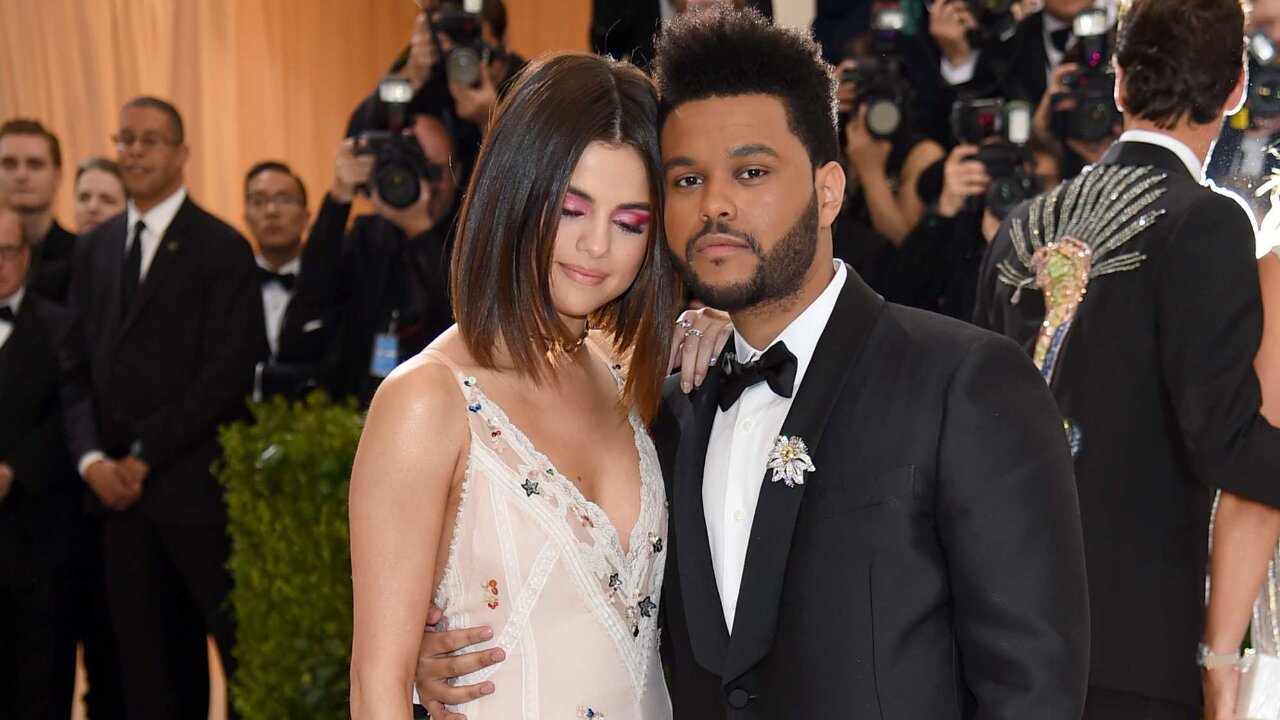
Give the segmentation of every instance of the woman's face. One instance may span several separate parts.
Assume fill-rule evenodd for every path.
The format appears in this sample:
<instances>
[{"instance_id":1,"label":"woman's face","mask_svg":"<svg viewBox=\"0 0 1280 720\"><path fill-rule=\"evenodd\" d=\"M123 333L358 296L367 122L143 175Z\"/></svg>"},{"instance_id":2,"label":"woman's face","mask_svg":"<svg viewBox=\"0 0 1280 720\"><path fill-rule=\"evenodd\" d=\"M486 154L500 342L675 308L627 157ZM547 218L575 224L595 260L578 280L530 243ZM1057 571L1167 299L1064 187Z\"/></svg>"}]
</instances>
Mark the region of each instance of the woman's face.
<instances>
[{"instance_id":1,"label":"woman's face","mask_svg":"<svg viewBox=\"0 0 1280 720\"><path fill-rule=\"evenodd\" d=\"M124 210L126 200L123 186L116 176L107 171L95 168L85 171L77 181L74 206L74 211L78 233L85 234L109 218Z\"/></svg>"},{"instance_id":2,"label":"woman's face","mask_svg":"<svg viewBox=\"0 0 1280 720\"><path fill-rule=\"evenodd\" d=\"M562 199L561 216L552 254L550 285L553 306L565 320L581 320L618 298L632 285L649 251L652 208L649 177L641 154L631 146L616 146L594 141L583 153L571 177L568 190Z\"/></svg>"}]
</instances>

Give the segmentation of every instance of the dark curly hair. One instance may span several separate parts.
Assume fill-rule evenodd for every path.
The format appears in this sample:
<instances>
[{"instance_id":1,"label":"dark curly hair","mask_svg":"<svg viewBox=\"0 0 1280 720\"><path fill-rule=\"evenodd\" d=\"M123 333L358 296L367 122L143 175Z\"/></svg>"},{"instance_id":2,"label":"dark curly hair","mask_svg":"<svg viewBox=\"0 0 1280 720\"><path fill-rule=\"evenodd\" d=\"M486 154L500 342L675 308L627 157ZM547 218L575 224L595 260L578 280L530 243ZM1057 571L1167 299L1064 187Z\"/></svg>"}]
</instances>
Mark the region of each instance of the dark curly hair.
<instances>
[{"instance_id":1,"label":"dark curly hair","mask_svg":"<svg viewBox=\"0 0 1280 720\"><path fill-rule=\"evenodd\" d=\"M1185 117L1197 125L1221 122L1222 108L1234 89L1243 67L1244 39L1244 15L1240 0L1128 0L1122 8L1117 41L1116 61L1127 77L1126 112L1153 122L1159 127L1169 130Z\"/></svg>"},{"instance_id":2,"label":"dark curly hair","mask_svg":"<svg viewBox=\"0 0 1280 720\"><path fill-rule=\"evenodd\" d=\"M653 67L660 94L660 117L663 124L673 109L685 103L716 97L762 94L779 98L786 111L790 130L804 145L815 168L837 159L839 148L836 114L836 80L832 67L822 59L820 46L804 31L776 27L755 10L720 5L681 14L671 21L657 40Z\"/></svg>"}]
</instances>

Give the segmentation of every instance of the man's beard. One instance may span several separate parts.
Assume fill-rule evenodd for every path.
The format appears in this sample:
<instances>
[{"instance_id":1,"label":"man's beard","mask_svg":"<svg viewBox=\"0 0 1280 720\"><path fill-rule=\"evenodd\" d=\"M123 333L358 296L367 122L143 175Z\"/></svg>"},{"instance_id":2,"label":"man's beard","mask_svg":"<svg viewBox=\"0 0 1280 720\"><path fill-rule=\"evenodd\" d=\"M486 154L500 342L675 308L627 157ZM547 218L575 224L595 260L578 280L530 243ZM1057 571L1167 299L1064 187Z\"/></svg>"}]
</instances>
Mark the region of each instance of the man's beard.
<instances>
[{"instance_id":1,"label":"man's beard","mask_svg":"<svg viewBox=\"0 0 1280 720\"><path fill-rule=\"evenodd\" d=\"M749 234L734 231L728 224L707 222L704 227L687 241L684 257L677 262L687 282L696 296L709 306L729 312L758 308L781 303L798 294L815 255L818 230L818 206L816 192L797 220L766 255L757 239ZM746 280L726 285L713 286L702 282L692 269L694 246L699 239L712 232L738 238L747 244L757 259L756 271Z\"/></svg>"}]
</instances>

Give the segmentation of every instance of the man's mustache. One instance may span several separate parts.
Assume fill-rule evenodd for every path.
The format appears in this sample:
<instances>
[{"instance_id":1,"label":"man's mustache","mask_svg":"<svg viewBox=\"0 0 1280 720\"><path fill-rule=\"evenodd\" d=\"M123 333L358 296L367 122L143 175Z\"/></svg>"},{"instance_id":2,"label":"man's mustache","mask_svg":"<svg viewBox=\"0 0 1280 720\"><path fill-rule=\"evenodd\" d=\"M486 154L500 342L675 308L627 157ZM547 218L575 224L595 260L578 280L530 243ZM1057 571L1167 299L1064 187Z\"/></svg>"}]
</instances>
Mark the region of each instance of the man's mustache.
<instances>
[{"instance_id":1,"label":"man's mustache","mask_svg":"<svg viewBox=\"0 0 1280 720\"><path fill-rule=\"evenodd\" d=\"M695 244L704 237L710 234L718 234L734 237L746 243L757 256L761 256L762 252L759 243L751 234L735 230L729 224L722 222L712 222L708 220L704 225L702 229L692 235L686 244L685 258L686 262L692 262Z\"/></svg>"}]
</instances>

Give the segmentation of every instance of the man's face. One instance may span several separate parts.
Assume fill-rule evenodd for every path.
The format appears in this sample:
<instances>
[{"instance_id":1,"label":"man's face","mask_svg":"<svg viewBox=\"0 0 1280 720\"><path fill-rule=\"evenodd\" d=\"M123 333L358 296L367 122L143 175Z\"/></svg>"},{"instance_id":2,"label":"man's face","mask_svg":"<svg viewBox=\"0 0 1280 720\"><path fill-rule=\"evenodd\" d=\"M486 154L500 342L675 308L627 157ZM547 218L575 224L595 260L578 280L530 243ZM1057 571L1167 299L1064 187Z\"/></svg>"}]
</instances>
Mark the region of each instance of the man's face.
<instances>
[{"instance_id":1,"label":"man's face","mask_svg":"<svg viewBox=\"0 0 1280 720\"><path fill-rule=\"evenodd\" d=\"M50 208L61 181L61 170L54 165L51 146L47 138L40 135L26 134L7 134L0 138L0 194L16 209L23 212L38 212Z\"/></svg>"},{"instance_id":2,"label":"man's face","mask_svg":"<svg viewBox=\"0 0 1280 720\"><path fill-rule=\"evenodd\" d=\"M711 306L731 311L776 304L796 295L814 261L819 227L819 219L814 170L803 143L791 132L782 102L764 94L703 99L678 106L668 118L661 133L666 193L664 225L669 249L697 296Z\"/></svg>"},{"instance_id":3,"label":"man's face","mask_svg":"<svg viewBox=\"0 0 1280 720\"><path fill-rule=\"evenodd\" d=\"M300 245L303 233L309 220L309 213L302 198L301 187L293 177L281 171L270 169L257 174L247 183L245 221L258 246L265 249L290 249Z\"/></svg>"},{"instance_id":4,"label":"man's face","mask_svg":"<svg viewBox=\"0 0 1280 720\"><path fill-rule=\"evenodd\" d=\"M1044 7L1045 11L1059 20L1070 22L1080 13L1094 7L1094 0L1046 0Z\"/></svg>"},{"instance_id":5,"label":"man's face","mask_svg":"<svg viewBox=\"0 0 1280 720\"><path fill-rule=\"evenodd\" d=\"M17 212L0 208L0 298L8 298L18 291L24 283L31 263L31 254L30 245L23 240L21 220Z\"/></svg>"},{"instance_id":6,"label":"man's face","mask_svg":"<svg viewBox=\"0 0 1280 720\"><path fill-rule=\"evenodd\" d=\"M1265 33L1272 42L1280 45L1280 0L1254 0L1250 14L1248 28L1251 32L1260 30Z\"/></svg>"},{"instance_id":7,"label":"man's face","mask_svg":"<svg viewBox=\"0 0 1280 720\"><path fill-rule=\"evenodd\" d=\"M158 200L181 185L183 167L188 155L188 148L176 139L176 128L165 113L153 107L134 106L123 109L117 139L118 161L127 191L138 201Z\"/></svg>"},{"instance_id":8,"label":"man's face","mask_svg":"<svg viewBox=\"0 0 1280 720\"><path fill-rule=\"evenodd\" d=\"M428 210L433 220L437 222L453 210L457 197L457 183L454 177L454 172L461 172L461 168L451 168L452 146L448 132L444 126L437 118L427 115L416 115L412 131L429 163L441 166L440 178L427 181L431 194Z\"/></svg>"}]
</instances>

